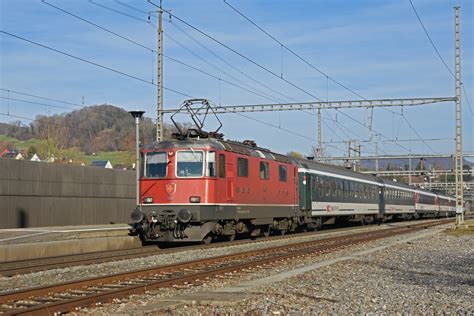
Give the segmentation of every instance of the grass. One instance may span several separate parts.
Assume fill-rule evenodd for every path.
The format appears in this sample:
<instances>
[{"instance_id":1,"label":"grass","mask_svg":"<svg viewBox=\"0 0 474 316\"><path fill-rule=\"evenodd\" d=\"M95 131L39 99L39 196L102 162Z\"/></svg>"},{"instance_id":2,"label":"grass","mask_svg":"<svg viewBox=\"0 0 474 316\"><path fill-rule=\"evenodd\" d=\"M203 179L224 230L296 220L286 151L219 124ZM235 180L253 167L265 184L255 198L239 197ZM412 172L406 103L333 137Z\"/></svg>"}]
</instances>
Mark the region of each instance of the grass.
<instances>
[{"instance_id":1,"label":"grass","mask_svg":"<svg viewBox=\"0 0 474 316\"><path fill-rule=\"evenodd\" d=\"M457 227L450 228L445 231L448 235L459 237L459 236L474 235L474 220L468 220L470 221L465 221L465 225L464 227L456 228Z\"/></svg>"},{"instance_id":2,"label":"grass","mask_svg":"<svg viewBox=\"0 0 474 316\"><path fill-rule=\"evenodd\" d=\"M95 156L88 156L83 153L81 153L80 158L86 165L90 165L92 161L97 160L108 160L110 161L112 165L119 164L131 164L131 160L133 160L133 158L128 151L114 151L112 152L97 152Z\"/></svg>"},{"instance_id":3,"label":"grass","mask_svg":"<svg viewBox=\"0 0 474 316\"><path fill-rule=\"evenodd\" d=\"M0 135L0 141L2 141L10 143L19 150L27 150L31 146L40 147L42 143L43 143L47 142L44 140L34 139L34 138L22 141L15 138L4 135Z\"/></svg>"}]
</instances>

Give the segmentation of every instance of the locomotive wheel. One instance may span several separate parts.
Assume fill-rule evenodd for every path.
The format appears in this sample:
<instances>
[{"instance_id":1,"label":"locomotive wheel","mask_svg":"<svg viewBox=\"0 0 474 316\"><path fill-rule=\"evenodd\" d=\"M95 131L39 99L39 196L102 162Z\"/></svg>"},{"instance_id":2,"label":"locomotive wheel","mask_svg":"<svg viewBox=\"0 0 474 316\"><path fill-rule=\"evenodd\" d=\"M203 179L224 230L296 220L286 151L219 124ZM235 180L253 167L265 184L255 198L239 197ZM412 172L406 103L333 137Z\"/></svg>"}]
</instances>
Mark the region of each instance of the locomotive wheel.
<instances>
[{"instance_id":1,"label":"locomotive wheel","mask_svg":"<svg viewBox=\"0 0 474 316\"><path fill-rule=\"evenodd\" d=\"M206 244L206 245L211 243L213 238L214 237L210 234L208 234L208 236L207 234L201 242L202 244Z\"/></svg>"}]
</instances>

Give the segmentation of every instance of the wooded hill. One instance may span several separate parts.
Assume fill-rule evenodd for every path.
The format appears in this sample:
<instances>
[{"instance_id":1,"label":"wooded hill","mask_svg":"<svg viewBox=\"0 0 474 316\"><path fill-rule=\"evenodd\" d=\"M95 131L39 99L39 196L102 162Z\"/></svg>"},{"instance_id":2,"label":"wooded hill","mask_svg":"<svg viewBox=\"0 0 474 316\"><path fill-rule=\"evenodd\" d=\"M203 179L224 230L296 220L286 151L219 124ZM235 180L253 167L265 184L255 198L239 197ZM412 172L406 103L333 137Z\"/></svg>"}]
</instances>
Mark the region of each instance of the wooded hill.
<instances>
[{"instance_id":1,"label":"wooded hill","mask_svg":"<svg viewBox=\"0 0 474 316\"><path fill-rule=\"evenodd\" d=\"M33 122L27 126L21 125L19 121L8 124L0 123L0 134L23 140L33 139L46 140L47 152L61 156L60 152L70 149L75 149L87 153L103 151L134 151L135 137L134 120L126 110L112 105L95 105L64 114L57 114L50 116L38 115ZM145 117L141 123L141 142L146 143L152 142L155 137L156 130L154 122L149 118ZM165 136L169 136L173 129L169 125L165 125Z\"/></svg>"}]
</instances>

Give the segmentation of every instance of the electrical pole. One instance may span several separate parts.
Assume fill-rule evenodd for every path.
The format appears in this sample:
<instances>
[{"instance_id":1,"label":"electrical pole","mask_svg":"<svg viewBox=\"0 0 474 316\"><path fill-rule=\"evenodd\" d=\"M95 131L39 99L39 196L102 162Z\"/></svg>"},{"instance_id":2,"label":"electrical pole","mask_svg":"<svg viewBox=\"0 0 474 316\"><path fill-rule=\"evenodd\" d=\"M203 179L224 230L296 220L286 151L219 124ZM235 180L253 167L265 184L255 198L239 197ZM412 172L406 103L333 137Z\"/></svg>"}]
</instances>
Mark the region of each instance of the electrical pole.
<instances>
[{"instance_id":1,"label":"electrical pole","mask_svg":"<svg viewBox=\"0 0 474 316\"><path fill-rule=\"evenodd\" d=\"M321 114L321 110L322 109L318 108L317 115L317 142L318 140L317 149L317 161L321 161L322 153L322 137Z\"/></svg>"},{"instance_id":2,"label":"electrical pole","mask_svg":"<svg viewBox=\"0 0 474 316\"><path fill-rule=\"evenodd\" d=\"M376 134L375 145L375 153L377 157L379 155L378 140L378 134ZM378 174L379 168L379 161L377 158L375 161L375 169Z\"/></svg>"},{"instance_id":3,"label":"electrical pole","mask_svg":"<svg viewBox=\"0 0 474 316\"><path fill-rule=\"evenodd\" d=\"M361 167L361 159L360 161L361 153L361 146L359 143L356 147L357 151L358 161L357 159L356 169L355 171L359 172Z\"/></svg>"},{"instance_id":4,"label":"electrical pole","mask_svg":"<svg viewBox=\"0 0 474 316\"><path fill-rule=\"evenodd\" d=\"M160 7L158 11L158 21L157 44L157 52L158 56L157 61L157 109L156 132L156 141L159 142L163 140L163 40L162 17L163 12L162 10L161 1L160 3Z\"/></svg>"},{"instance_id":5,"label":"electrical pole","mask_svg":"<svg viewBox=\"0 0 474 316\"><path fill-rule=\"evenodd\" d=\"M410 170L409 177L409 185L413 184L412 183L412 178L411 174L412 168L412 160L410 155L408 159L409 163L409 172Z\"/></svg>"},{"instance_id":6,"label":"electrical pole","mask_svg":"<svg viewBox=\"0 0 474 316\"><path fill-rule=\"evenodd\" d=\"M455 140L455 167L456 173L455 177L456 191L456 225L458 226L464 223L463 205L464 207L463 194L464 185L463 182L463 170L462 123L461 85L461 70L460 27L460 6L454 6L454 60L455 82Z\"/></svg>"}]
</instances>

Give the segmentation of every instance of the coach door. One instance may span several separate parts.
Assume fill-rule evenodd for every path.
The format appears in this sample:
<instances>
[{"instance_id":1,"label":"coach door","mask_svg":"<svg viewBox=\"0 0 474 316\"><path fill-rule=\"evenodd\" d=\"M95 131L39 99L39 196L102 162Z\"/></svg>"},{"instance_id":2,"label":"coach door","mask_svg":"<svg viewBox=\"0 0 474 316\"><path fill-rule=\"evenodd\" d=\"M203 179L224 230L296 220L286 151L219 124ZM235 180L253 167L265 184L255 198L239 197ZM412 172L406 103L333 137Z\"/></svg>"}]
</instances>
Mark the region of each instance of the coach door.
<instances>
[{"instance_id":1,"label":"coach door","mask_svg":"<svg viewBox=\"0 0 474 316\"><path fill-rule=\"evenodd\" d=\"M300 187L299 180L298 167L294 167L294 172L293 170L294 175L293 184L294 182L293 188L294 186L294 193L293 191L294 196L294 200L295 210L293 211L297 212L302 209L301 205L298 206L299 202L299 185Z\"/></svg>"},{"instance_id":2,"label":"coach door","mask_svg":"<svg viewBox=\"0 0 474 316\"><path fill-rule=\"evenodd\" d=\"M298 184L299 194L299 203L300 209L305 210L310 210L312 209L311 204L311 192L308 188L310 187L311 178L310 180L309 174L302 172L298 173L298 178L299 186Z\"/></svg>"},{"instance_id":3,"label":"coach door","mask_svg":"<svg viewBox=\"0 0 474 316\"><path fill-rule=\"evenodd\" d=\"M378 190L379 204L379 214L383 216L384 214L385 216L385 205L386 207L385 198L385 187L381 186L377 186L376 189Z\"/></svg>"}]
</instances>

